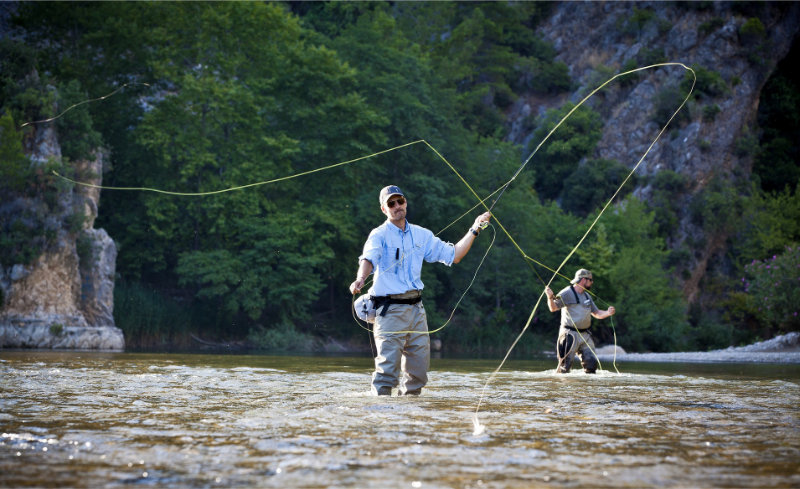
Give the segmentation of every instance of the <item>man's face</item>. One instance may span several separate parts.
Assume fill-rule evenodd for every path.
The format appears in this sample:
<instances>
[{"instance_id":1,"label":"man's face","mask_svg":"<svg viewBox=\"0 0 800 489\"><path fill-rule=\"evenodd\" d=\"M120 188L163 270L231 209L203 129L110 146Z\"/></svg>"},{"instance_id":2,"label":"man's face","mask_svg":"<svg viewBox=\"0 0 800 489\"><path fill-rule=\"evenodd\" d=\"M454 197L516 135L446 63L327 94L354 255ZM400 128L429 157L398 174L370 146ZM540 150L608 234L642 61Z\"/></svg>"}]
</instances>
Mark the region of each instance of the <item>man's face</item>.
<instances>
[{"instance_id":1,"label":"man's face","mask_svg":"<svg viewBox=\"0 0 800 489\"><path fill-rule=\"evenodd\" d=\"M391 220L400 220L406 218L407 203L404 197L399 195L392 195L382 207L382 210L387 217Z\"/></svg>"},{"instance_id":2,"label":"man's face","mask_svg":"<svg viewBox=\"0 0 800 489\"><path fill-rule=\"evenodd\" d=\"M587 278L582 278L580 282L582 287L587 290L590 290L592 286L593 282L593 278L589 277Z\"/></svg>"}]
</instances>

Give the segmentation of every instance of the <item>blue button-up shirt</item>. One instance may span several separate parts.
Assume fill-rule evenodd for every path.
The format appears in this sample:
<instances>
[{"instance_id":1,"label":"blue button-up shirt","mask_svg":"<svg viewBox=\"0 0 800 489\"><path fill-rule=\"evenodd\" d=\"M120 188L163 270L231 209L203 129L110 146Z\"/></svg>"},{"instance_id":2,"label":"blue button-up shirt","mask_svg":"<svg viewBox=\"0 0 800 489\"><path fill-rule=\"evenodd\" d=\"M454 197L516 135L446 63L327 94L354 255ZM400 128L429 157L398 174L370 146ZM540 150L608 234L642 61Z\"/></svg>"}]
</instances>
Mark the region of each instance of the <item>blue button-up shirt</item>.
<instances>
[{"instance_id":1,"label":"blue button-up shirt","mask_svg":"<svg viewBox=\"0 0 800 489\"><path fill-rule=\"evenodd\" d=\"M429 262L439 262L451 266L455 257L455 246L438 238L428 229L406 222L405 230L402 230L388 220L380 226L372 230L365 244L359 260L366 259L373 264L374 282L368 293L375 296L383 296L393 294L401 294L411 290L422 290L424 286L421 279L422 260Z\"/></svg>"}]
</instances>

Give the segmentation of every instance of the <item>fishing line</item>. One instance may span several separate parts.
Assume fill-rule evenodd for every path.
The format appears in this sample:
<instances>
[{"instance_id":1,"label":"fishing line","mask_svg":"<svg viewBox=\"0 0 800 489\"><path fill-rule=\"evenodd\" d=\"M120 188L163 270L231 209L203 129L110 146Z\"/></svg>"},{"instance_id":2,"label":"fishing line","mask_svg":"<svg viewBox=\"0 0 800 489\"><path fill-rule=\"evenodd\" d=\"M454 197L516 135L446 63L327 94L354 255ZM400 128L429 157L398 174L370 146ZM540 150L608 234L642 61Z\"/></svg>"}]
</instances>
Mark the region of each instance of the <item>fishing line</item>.
<instances>
[{"instance_id":1,"label":"fishing line","mask_svg":"<svg viewBox=\"0 0 800 489\"><path fill-rule=\"evenodd\" d=\"M481 198L477 193L453 166L431 145L422 139L350 160L287 176L213 191L201 192L177 192L148 187L117 187L97 185L68 178L53 171L56 176L77 185L108 190L143 191L178 196L209 196L284 181L350 164L417 144L423 143L430 149L452 170L479 202L472 209L483 206L488 212L495 206L506 190L522 171L541 147L560 126L580 107L590 98L610 83L620 77L640 71L667 66L679 66L692 73L694 79L689 93L658 134L634 167L602 209L577 244L555 270L539 262L525 253L496 215L494 220L527 262L531 261L554 273L545 285L549 286L557 276L564 276L559 272L581 245L601 217L640 165L680 110L684 107L694 89L696 78L694 70L682 63L668 62L655 64L618 73L592 91L570 110L548 133L520 166L508 181L486 197ZM477 417L487 387L502 367L513 349L527 330L544 295L542 291L523 329L512 344L501 363L489 378L484 386L474 417L476 432L483 429ZM26 123L21 126L53 121L79 105L108 98L129 84L125 84L107 95L75 104L56 116L45 120ZM500 193L490 206L486 206L486 200L499 191ZM458 217L451 225L462 218Z\"/></svg>"},{"instance_id":2,"label":"fishing line","mask_svg":"<svg viewBox=\"0 0 800 489\"><path fill-rule=\"evenodd\" d=\"M493 232L492 240L483 255L474 273L470 282L456 303L447 320L439 327L432 330L424 331L409 330L393 331L387 334L393 335L400 334L431 334L439 332L449 324L463 299L472 287L483 264L494 244L497 234L494 225L489 225ZM354 294L351 309L352 315L359 327L368 331L372 332L372 330L361 325L356 315L354 306L356 298ZM385 273L400 265L405 256L405 251L396 263L382 272ZM371 275L362 288L363 291L372 280Z\"/></svg>"},{"instance_id":3,"label":"fishing line","mask_svg":"<svg viewBox=\"0 0 800 489\"><path fill-rule=\"evenodd\" d=\"M81 105L104 100L114 95L126 87L132 85L143 85L147 87L151 86L150 84L142 82L127 82L106 95L96 98L85 100L72 105L56 116L41 120L28 122L21 125L20 129L29 125L51 122L59 118L76 107Z\"/></svg>"},{"instance_id":4,"label":"fishing line","mask_svg":"<svg viewBox=\"0 0 800 489\"><path fill-rule=\"evenodd\" d=\"M569 313L568 309L564 308L567 318L572 324L572 326L577 333L580 339L593 354L598 363L598 370L603 370L601 360L594 349L586 340L582 332L585 331L590 335L592 334L588 330L580 330ZM613 316L609 316L609 319L612 319L612 329L614 329L614 358L613 365L618 375L620 373L616 366L616 333L613 324ZM570 356L574 356L574 353L570 352ZM583 289L587 292L590 292L586 289Z\"/></svg>"},{"instance_id":5,"label":"fishing line","mask_svg":"<svg viewBox=\"0 0 800 489\"><path fill-rule=\"evenodd\" d=\"M152 192L166 195L192 197L215 195L275 183L292 179L354 163L417 144L423 143L435 153L473 192L477 196L469 185L450 162L445 159L434 147L424 140L417 140L357 158L294 174L269 180L231 187L224 189L202 192L180 192L148 187L128 187L106 186L75 180L60 174L53 169L52 173L56 176L73 184L103 190L134 191ZM449 322L466 293L473 284L478 272L491 248L491 244L479 265L468 288L462 295L447 321L443 326L427 333L428 334L437 332L444 328ZM479 203L472 207L470 211L481 205L485 205L484 201L499 190L482 199L479 196ZM461 215L440 231L437 235L464 217L467 213ZM353 318L361 328L371 332L359 323L353 311ZM492 245L497 237L493 227L494 235L492 241ZM412 333L400 331L398 333Z\"/></svg>"},{"instance_id":6,"label":"fishing line","mask_svg":"<svg viewBox=\"0 0 800 489\"><path fill-rule=\"evenodd\" d=\"M647 149L593 221L584 234L560 264L547 284L548 288L567 262L581 245L624 186L630 179L673 120L688 101L692 94L697 80L696 74L693 69L682 63L669 62L656 64L638 68L617 74L593 90L568 112L537 146L522 166L526 165L542 145L559 126L579 107L600 90L617 78L640 71L665 66L679 66L690 72L693 77L693 82L685 98L656 136ZM478 415L489 384L492 382L510 355L513 349L527 330L545 294L544 289L535 304L523 329L513 342L499 365L488 378L482 390L473 418L473 434L477 436L485 431L485 425L481 425ZM517 172L511 181L520 173Z\"/></svg>"},{"instance_id":7,"label":"fishing line","mask_svg":"<svg viewBox=\"0 0 800 489\"><path fill-rule=\"evenodd\" d=\"M270 184L336 168L421 143L425 144L457 174L466 185L466 182L450 163L431 145L426 140L417 140L368 155L288 176L213 191L199 192L183 192L171 191L148 187L124 187L104 186L91 183L77 181L60 174L56 170L51 170L54 175L73 184L103 190L142 191L177 196L204 196L215 195ZM23 123L20 128L31 125L55 121L76 107L97 101L101 101L113 96L127 86L140 84L150 88L149 84L141 82L126 83L109 93L100 97L85 100L72 105L57 115L46 119ZM493 226L493 238L478 266L467 288L457 302L446 322L439 328L426 332L428 334L440 331L449 323L466 294L472 286L496 238L496 232ZM437 235L454 224L466 215L466 212L436 234ZM495 191L470 209L467 213L481 205L498 190ZM371 333L371 329L362 327L356 317L353 308L350 308L354 319L359 326ZM507 184L501 188L505 190ZM401 331L397 333L411 333Z\"/></svg>"},{"instance_id":8,"label":"fishing line","mask_svg":"<svg viewBox=\"0 0 800 489\"><path fill-rule=\"evenodd\" d=\"M282 177L218 190L201 192L184 192L170 191L148 187L122 187L95 185L95 184L73 180L54 171L52 173L58 177L74 184L104 190L131 191L153 192L166 195L196 197L214 195L285 181L315 173L328 170L350 164L417 144L422 143L429 144L423 140L418 140L404 144L353 159L306 171Z\"/></svg>"}]
</instances>

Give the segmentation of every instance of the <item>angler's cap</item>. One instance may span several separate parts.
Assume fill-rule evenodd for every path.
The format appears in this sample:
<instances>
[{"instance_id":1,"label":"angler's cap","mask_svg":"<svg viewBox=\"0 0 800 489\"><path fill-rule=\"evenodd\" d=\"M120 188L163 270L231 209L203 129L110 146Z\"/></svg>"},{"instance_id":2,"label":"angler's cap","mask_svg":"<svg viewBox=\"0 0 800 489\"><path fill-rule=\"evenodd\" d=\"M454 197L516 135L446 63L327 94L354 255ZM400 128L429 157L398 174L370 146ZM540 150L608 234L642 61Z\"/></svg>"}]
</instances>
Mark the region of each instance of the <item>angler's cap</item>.
<instances>
[{"instance_id":1,"label":"angler's cap","mask_svg":"<svg viewBox=\"0 0 800 489\"><path fill-rule=\"evenodd\" d=\"M573 279L570 283L575 284L578 282L583 278L592 278L592 274L589 270L585 269L581 269L577 270Z\"/></svg>"},{"instance_id":2,"label":"angler's cap","mask_svg":"<svg viewBox=\"0 0 800 489\"><path fill-rule=\"evenodd\" d=\"M385 204L391 196L396 195L404 196L404 195L400 188L394 185L390 185L385 187L380 191L379 200L381 207Z\"/></svg>"}]
</instances>

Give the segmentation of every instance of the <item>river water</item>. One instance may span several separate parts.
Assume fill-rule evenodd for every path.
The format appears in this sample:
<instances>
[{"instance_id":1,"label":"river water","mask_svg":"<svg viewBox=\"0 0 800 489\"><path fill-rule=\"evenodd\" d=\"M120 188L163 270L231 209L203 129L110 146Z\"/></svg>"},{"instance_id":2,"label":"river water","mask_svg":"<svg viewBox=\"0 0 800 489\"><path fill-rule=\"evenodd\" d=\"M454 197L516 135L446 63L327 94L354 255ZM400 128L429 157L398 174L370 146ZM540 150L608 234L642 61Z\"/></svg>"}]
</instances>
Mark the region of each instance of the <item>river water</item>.
<instances>
[{"instance_id":1,"label":"river water","mask_svg":"<svg viewBox=\"0 0 800 489\"><path fill-rule=\"evenodd\" d=\"M0 351L0 487L206 487L325 488L738 487L800 487L800 365L695 364L617 364L620 374L609 365L597 375L555 375L553 360L511 361L486 385L499 360L432 359L430 383L421 397L371 397L369 389L372 358ZM472 420L480 401L478 419L486 430L476 436Z\"/></svg>"}]
</instances>

